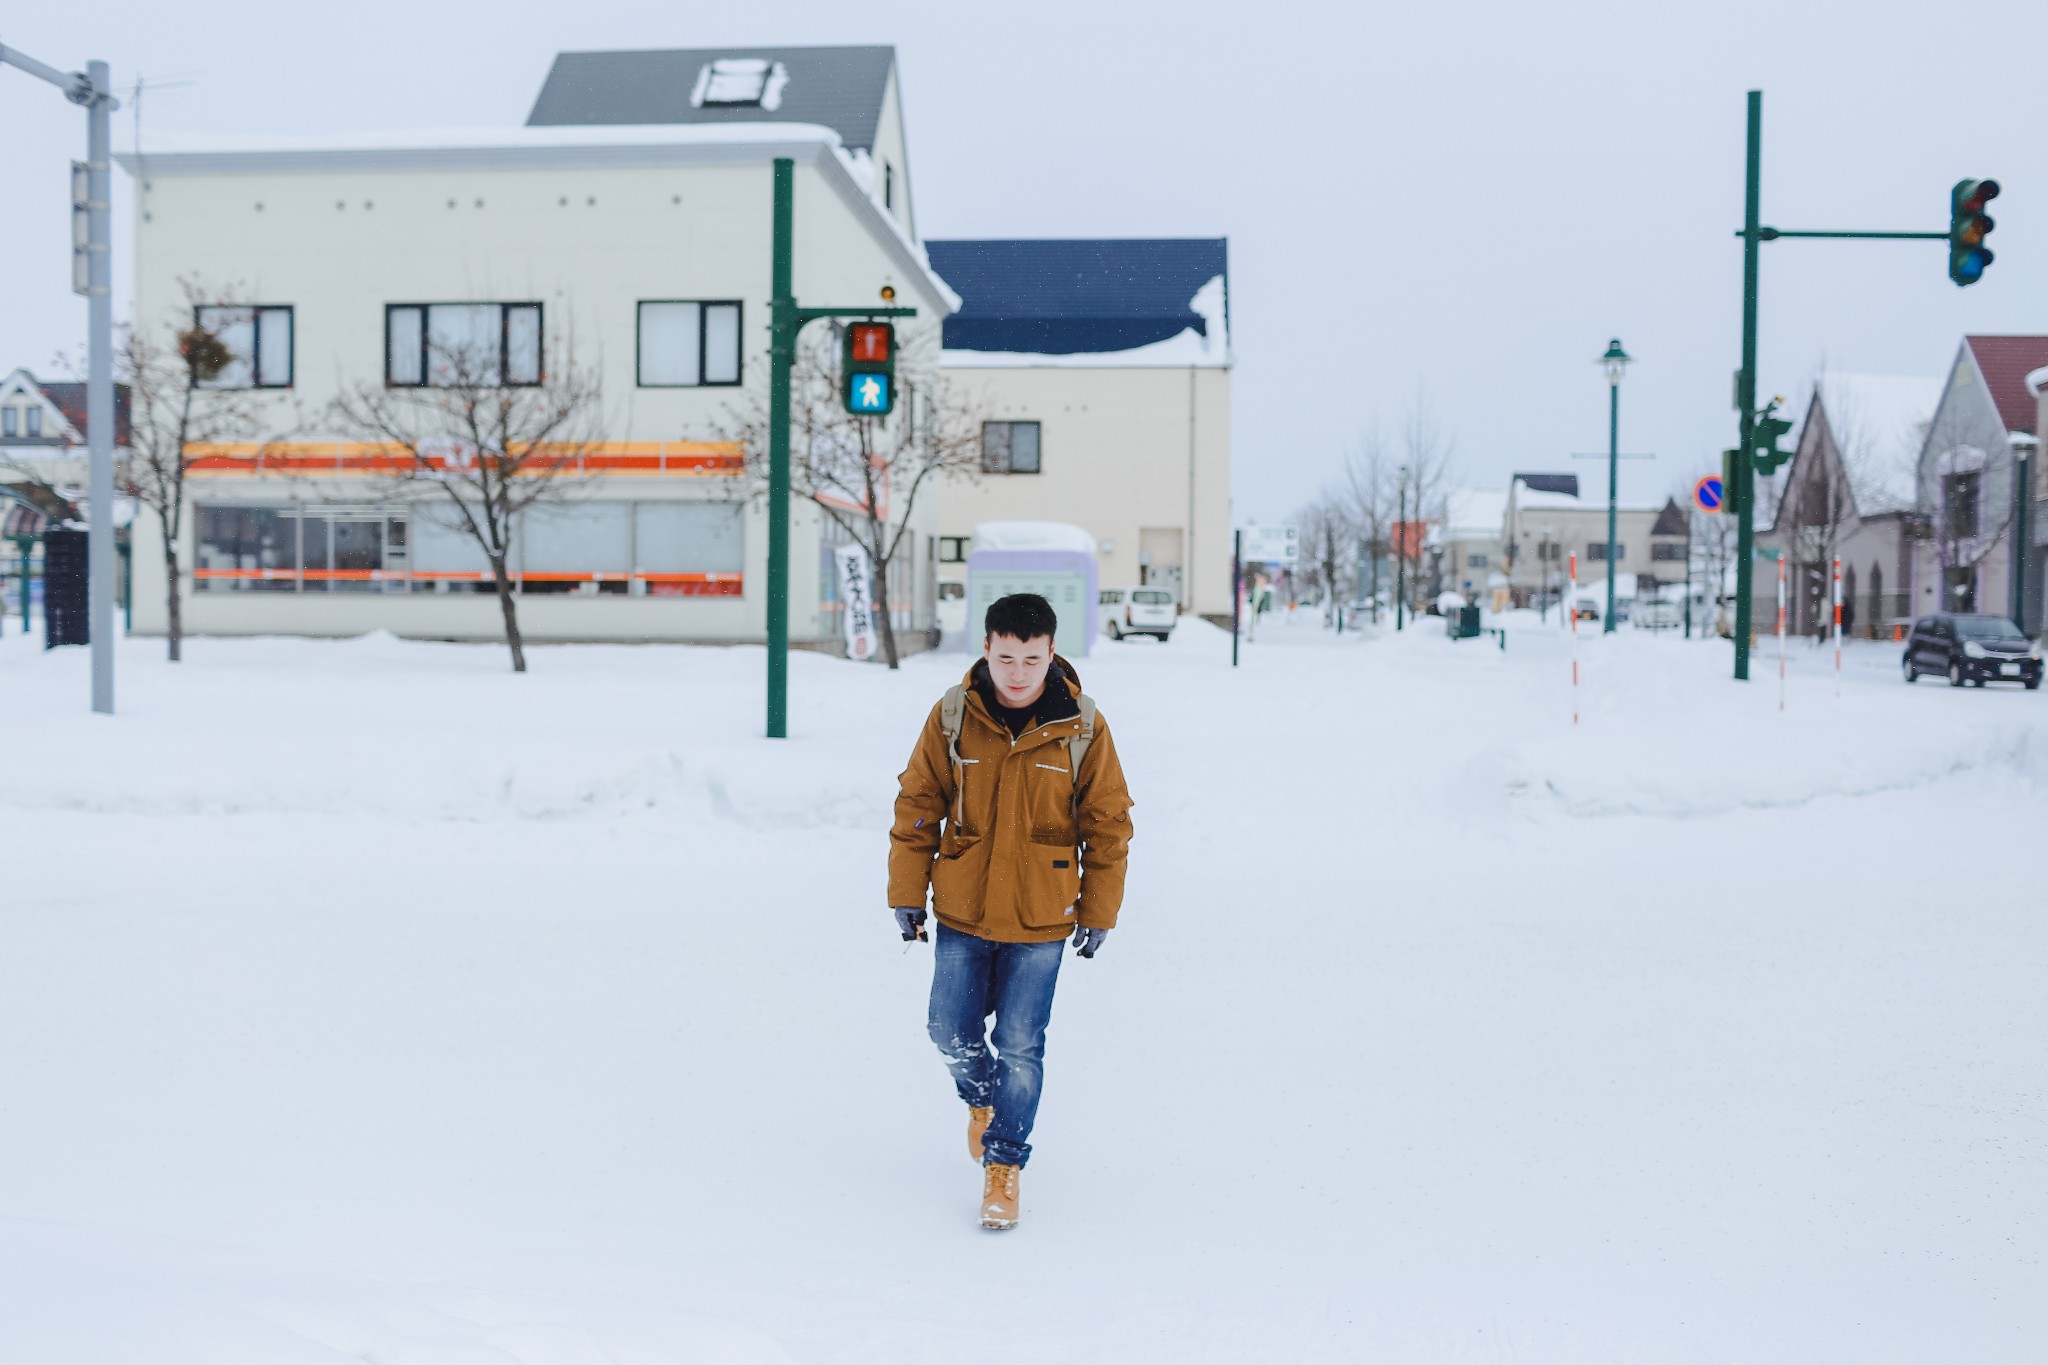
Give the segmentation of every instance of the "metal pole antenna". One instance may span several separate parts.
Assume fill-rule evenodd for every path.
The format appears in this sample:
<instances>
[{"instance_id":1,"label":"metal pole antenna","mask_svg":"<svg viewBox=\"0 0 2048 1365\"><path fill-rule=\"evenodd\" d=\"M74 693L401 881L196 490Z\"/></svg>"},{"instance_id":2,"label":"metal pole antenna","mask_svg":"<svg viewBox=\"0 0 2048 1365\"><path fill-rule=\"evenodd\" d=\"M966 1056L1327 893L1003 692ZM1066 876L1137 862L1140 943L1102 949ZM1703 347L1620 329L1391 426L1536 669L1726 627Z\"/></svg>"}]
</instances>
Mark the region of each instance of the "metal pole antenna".
<instances>
[{"instance_id":1,"label":"metal pole antenna","mask_svg":"<svg viewBox=\"0 0 2048 1365\"><path fill-rule=\"evenodd\" d=\"M1753 623L1753 525L1755 490L1753 454L1755 413L1758 292L1758 253L1760 238L1760 186L1761 90L1751 90L1747 96L1747 148L1745 205L1742 364L1738 377L1739 445L1734 462L1738 520L1736 553L1737 565L1734 679L1748 681Z\"/></svg>"},{"instance_id":2,"label":"metal pole antenna","mask_svg":"<svg viewBox=\"0 0 2048 1365\"><path fill-rule=\"evenodd\" d=\"M1610 436L1606 560L1606 614L1602 633L1614 633L1616 626L1615 616L1618 452L1618 380L1610 382Z\"/></svg>"},{"instance_id":3,"label":"metal pole antenna","mask_svg":"<svg viewBox=\"0 0 2048 1365\"><path fill-rule=\"evenodd\" d=\"M91 660L92 710L105 715L114 712L114 610L115 550L113 452L114 418L111 300L109 66L103 61L89 62L88 233L89 307L87 418L89 451L89 621Z\"/></svg>"},{"instance_id":4,"label":"metal pole antenna","mask_svg":"<svg viewBox=\"0 0 2048 1365\"><path fill-rule=\"evenodd\" d=\"M773 237L771 303L770 463L768 512L767 615L767 738L787 737L787 678L789 571L790 437L790 388L798 323L792 289L793 226L793 158L776 158L773 164Z\"/></svg>"}]
</instances>

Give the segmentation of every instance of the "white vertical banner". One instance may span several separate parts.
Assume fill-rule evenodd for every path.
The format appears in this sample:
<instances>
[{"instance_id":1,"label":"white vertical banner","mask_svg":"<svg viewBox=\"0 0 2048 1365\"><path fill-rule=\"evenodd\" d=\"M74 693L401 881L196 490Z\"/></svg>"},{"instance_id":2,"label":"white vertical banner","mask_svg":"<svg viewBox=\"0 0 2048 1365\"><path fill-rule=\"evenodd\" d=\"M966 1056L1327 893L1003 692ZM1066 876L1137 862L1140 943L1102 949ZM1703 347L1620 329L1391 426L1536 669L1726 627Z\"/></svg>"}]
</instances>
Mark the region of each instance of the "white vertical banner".
<instances>
[{"instance_id":1,"label":"white vertical banner","mask_svg":"<svg viewBox=\"0 0 2048 1365\"><path fill-rule=\"evenodd\" d=\"M879 648L879 637L872 596L872 568L866 551L858 544L839 547L835 552L838 567L840 595L844 609L843 624L849 658L864 661L875 657Z\"/></svg>"}]
</instances>

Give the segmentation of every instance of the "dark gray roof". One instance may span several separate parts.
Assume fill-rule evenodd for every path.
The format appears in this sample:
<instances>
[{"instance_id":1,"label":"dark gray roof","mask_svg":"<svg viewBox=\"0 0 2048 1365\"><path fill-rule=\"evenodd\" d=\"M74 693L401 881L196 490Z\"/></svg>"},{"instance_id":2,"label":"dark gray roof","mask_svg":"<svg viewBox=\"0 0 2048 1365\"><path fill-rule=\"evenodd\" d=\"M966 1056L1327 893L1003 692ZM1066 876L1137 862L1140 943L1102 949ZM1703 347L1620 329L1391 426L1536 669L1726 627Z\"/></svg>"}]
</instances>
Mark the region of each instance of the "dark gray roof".
<instances>
[{"instance_id":1,"label":"dark gray roof","mask_svg":"<svg viewBox=\"0 0 2048 1365\"><path fill-rule=\"evenodd\" d=\"M817 124L834 129L848 149L872 149L894 56L892 46L861 47L739 47L711 49L559 53L529 116L528 126L743 123L782 122ZM720 58L758 58L782 63L789 77L778 108L691 106L690 95L703 66Z\"/></svg>"}]
</instances>

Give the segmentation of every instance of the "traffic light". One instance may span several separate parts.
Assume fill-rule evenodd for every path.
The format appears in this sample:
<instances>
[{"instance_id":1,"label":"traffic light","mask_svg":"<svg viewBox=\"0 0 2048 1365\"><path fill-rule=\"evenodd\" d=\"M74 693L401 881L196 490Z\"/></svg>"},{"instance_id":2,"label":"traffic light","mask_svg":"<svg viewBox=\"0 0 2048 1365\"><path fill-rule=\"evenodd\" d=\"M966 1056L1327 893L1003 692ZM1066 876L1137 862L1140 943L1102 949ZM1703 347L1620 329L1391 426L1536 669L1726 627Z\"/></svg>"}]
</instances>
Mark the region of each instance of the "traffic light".
<instances>
[{"instance_id":1,"label":"traffic light","mask_svg":"<svg viewBox=\"0 0 2048 1365\"><path fill-rule=\"evenodd\" d=\"M859 416L887 416L894 408L895 339L893 323L853 322L845 328L843 340L843 398L846 411Z\"/></svg>"},{"instance_id":2,"label":"traffic light","mask_svg":"<svg viewBox=\"0 0 2048 1365\"><path fill-rule=\"evenodd\" d=\"M1951 251L1949 274L1955 285L1966 286L1976 282L1994 258L1994 254L1982 243L1996 224L1984 210L1989 201L2001 192L1997 181L1964 179L1956 183L1951 192Z\"/></svg>"},{"instance_id":3,"label":"traffic light","mask_svg":"<svg viewBox=\"0 0 2048 1365\"><path fill-rule=\"evenodd\" d=\"M1776 405L1774 401L1757 419L1754 429L1753 442L1755 472L1761 475L1771 475L1791 458L1792 452L1777 450L1777 442L1792 430L1793 420L1772 416Z\"/></svg>"}]
</instances>

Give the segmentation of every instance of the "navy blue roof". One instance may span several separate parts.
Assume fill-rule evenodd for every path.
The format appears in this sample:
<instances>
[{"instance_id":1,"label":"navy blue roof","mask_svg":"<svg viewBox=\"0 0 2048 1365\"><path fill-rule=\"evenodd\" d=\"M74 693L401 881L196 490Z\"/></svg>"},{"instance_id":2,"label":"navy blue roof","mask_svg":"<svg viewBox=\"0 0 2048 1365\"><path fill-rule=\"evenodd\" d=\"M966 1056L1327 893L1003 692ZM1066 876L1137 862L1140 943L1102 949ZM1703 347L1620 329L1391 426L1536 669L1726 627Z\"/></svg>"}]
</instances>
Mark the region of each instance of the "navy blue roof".
<instances>
[{"instance_id":1,"label":"navy blue roof","mask_svg":"<svg viewBox=\"0 0 2048 1365\"><path fill-rule=\"evenodd\" d=\"M1227 277L1227 239L926 240L931 267L962 297L963 307L943 322L943 344L947 349L1065 354L1120 351L1170 338L1189 328L1207 336L1206 320L1189 305L1196 293L1214 277Z\"/></svg>"}]
</instances>

